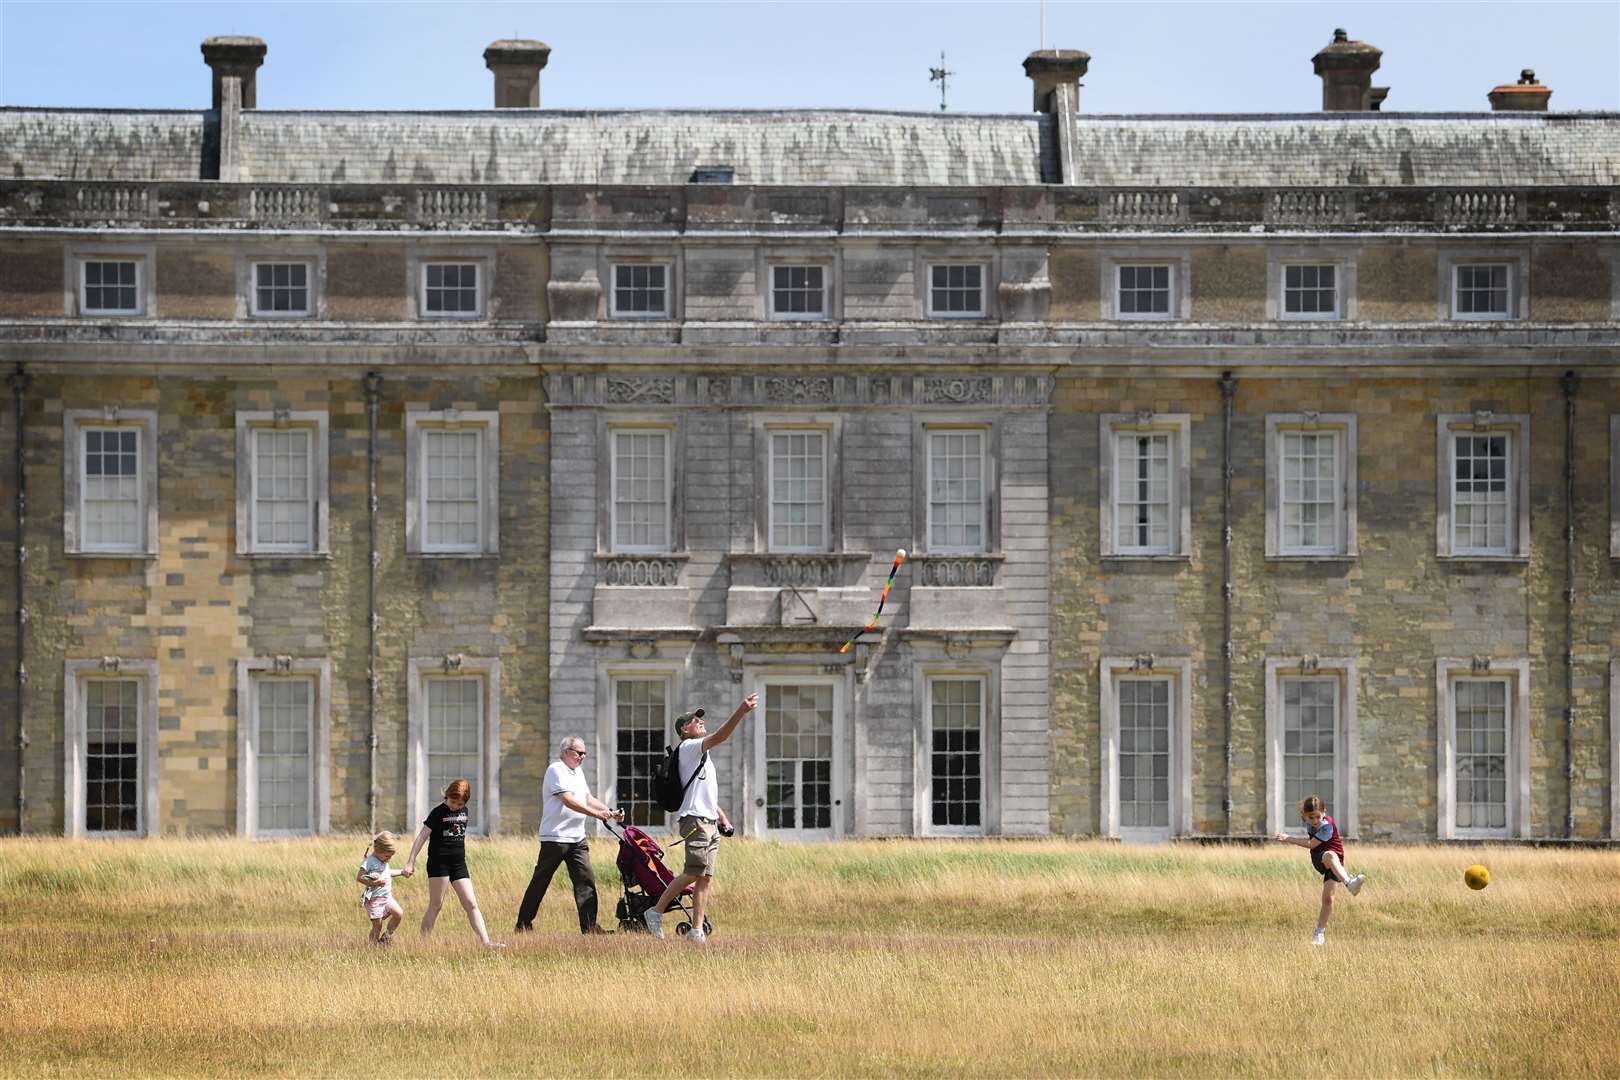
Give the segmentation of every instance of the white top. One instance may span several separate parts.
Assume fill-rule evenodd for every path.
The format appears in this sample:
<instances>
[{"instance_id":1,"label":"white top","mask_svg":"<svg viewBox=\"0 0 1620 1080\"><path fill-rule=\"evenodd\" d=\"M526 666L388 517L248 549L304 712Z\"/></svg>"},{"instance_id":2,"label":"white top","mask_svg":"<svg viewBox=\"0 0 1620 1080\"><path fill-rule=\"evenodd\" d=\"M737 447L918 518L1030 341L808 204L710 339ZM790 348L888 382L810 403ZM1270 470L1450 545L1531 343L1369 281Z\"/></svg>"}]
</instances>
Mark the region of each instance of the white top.
<instances>
[{"instance_id":1,"label":"white top","mask_svg":"<svg viewBox=\"0 0 1620 1080\"><path fill-rule=\"evenodd\" d=\"M543 785L543 814L540 830L540 840L550 842L573 843L585 840L587 816L567 807L559 796L565 792L572 794L582 804L591 796L583 772L559 760L552 763L545 775Z\"/></svg>"},{"instance_id":2,"label":"white top","mask_svg":"<svg viewBox=\"0 0 1620 1080\"><path fill-rule=\"evenodd\" d=\"M678 816L694 816L718 820L718 799L717 766L712 753L700 774L686 789ZM703 738L684 740L678 750L679 779L684 786L698 768L703 754Z\"/></svg>"},{"instance_id":3,"label":"white top","mask_svg":"<svg viewBox=\"0 0 1620 1080\"><path fill-rule=\"evenodd\" d=\"M362 900L368 900L392 897L391 882L392 878L401 874L400 870L389 866L374 854L368 851L360 868L364 877L379 877L383 879L380 884L364 887Z\"/></svg>"}]
</instances>

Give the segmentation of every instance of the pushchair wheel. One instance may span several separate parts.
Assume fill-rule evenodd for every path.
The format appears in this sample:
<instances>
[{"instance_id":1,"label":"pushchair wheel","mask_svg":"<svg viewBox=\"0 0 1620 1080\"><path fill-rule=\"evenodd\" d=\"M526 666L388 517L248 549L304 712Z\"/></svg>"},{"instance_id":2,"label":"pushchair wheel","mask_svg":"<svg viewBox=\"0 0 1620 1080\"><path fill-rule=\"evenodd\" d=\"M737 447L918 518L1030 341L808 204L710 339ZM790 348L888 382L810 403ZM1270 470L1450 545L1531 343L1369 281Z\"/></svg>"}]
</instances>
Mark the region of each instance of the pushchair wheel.
<instances>
[{"instance_id":1,"label":"pushchair wheel","mask_svg":"<svg viewBox=\"0 0 1620 1080\"><path fill-rule=\"evenodd\" d=\"M684 937L689 934L692 929L691 923L683 921L676 928L679 935Z\"/></svg>"},{"instance_id":2,"label":"pushchair wheel","mask_svg":"<svg viewBox=\"0 0 1620 1080\"><path fill-rule=\"evenodd\" d=\"M712 925L709 919L706 916L703 922L703 932L706 937L712 934Z\"/></svg>"}]
</instances>

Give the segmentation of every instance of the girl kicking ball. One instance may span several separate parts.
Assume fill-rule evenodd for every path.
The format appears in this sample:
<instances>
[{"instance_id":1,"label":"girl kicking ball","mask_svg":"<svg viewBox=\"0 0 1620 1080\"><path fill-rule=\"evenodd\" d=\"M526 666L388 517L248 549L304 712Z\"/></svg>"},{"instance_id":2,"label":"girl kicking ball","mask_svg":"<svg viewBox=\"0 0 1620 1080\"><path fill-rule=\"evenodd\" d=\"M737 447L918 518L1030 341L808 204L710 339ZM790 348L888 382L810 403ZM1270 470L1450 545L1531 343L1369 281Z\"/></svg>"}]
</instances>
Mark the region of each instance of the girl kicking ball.
<instances>
[{"instance_id":1,"label":"girl kicking ball","mask_svg":"<svg viewBox=\"0 0 1620 1080\"><path fill-rule=\"evenodd\" d=\"M1341 836L1332 818L1326 814L1323 800L1315 794L1301 800L1300 813L1306 828L1306 837L1300 838L1280 833L1274 838L1278 841L1304 847L1311 851L1313 868L1323 876L1323 888L1319 920L1311 942L1315 945L1325 945L1325 929L1332 913L1335 882L1342 883L1352 896L1359 894L1365 875L1347 876L1344 866L1345 853Z\"/></svg>"},{"instance_id":2,"label":"girl kicking ball","mask_svg":"<svg viewBox=\"0 0 1620 1080\"><path fill-rule=\"evenodd\" d=\"M424 843L428 844L429 901L421 925L421 933L425 936L431 933L442 905L447 887L454 890L474 931L483 945L492 948L505 948L504 944L491 941L475 896L465 857L465 836L469 818L467 807L470 796L470 783L465 779L455 779L443 789L444 801L430 811L416 836L408 859L407 872L414 872L417 855Z\"/></svg>"},{"instance_id":3,"label":"girl kicking ball","mask_svg":"<svg viewBox=\"0 0 1620 1080\"><path fill-rule=\"evenodd\" d=\"M397 851L397 840L392 833L385 831L377 834L368 848L355 880L365 887L362 897L362 905L371 924L370 942L386 946L401 923L404 914L401 906L392 894L391 881L393 877L409 877L412 871L391 868L388 863Z\"/></svg>"}]
</instances>

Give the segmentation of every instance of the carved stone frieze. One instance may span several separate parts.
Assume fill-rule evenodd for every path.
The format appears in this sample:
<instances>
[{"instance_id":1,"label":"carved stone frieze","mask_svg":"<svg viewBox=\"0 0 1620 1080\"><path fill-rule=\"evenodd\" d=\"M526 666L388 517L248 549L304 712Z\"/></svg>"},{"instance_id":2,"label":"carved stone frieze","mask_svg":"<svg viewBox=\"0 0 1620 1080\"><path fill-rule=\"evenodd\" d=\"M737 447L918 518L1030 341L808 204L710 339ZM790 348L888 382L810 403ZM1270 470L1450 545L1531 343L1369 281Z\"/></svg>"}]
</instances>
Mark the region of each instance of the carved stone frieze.
<instances>
[{"instance_id":1,"label":"carved stone frieze","mask_svg":"<svg viewBox=\"0 0 1620 1080\"><path fill-rule=\"evenodd\" d=\"M779 587L807 587L811 588L834 587L840 584L841 561L837 559L807 555L803 556L785 556L766 560L763 564L764 579L768 585Z\"/></svg>"},{"instance_id":2,"label":"carved stone frieze","mask_svg":"<svg viewBox=\"0 0 1620 1080\"><path fill-rule=\"evenodd\" d=\"M764 380L764 395L767 402L782 404L826 403L833 401L833 380L829 377L771 377Z\"/></svg>"},{"instance_id":3,"label":"carved stone frieze","mask_svg":"<svg viewBox=\"0 0 1620 1080\"><path fill-rule=\"evenodd\" d=\"M608 376L606 382L605 397L608 402L614 404L654 403L659 404L673 404L675 399L675 380L670 377L626 377Z\"/></svg>"},{"instance_id":4,"label":"carved stone frieze","mask_svg":"<svg viewBox=\"0 0 1620 1080\"><path fill-rule=\"evenodd\" d=\"M924 404L973 404L988 403L993 400L993 380L989 377L928 377L923 380L922 399Z\"/></svg>"},{"instance_id":5,"label":"carved stone frieze","mask_svg":"<svg viewBox=\"0 0 1620 1080\"><path fill-rule=\"evenodd\" d=\"M917 561L920 582L922 586L937 587L988 586L994 584L996 564L994 560L970 557L952 558L924 557Z\"/></svg>"},{"instance_id":6,"label":"carved stone frieze","mask_svg":"<svg viewBox=\"0 0 1620 1080\"><path fill-rule=\"evenodd\" d=\"M547 376L548 397L552 407L670 405L703 408L714 406L807 407L835 406L922 407L1036 407L1050 404L1055 382L1049 374L1013 373L995 376L963 374L901 374L777 376L749 372L741 375L687 374L658 375L555 372Z\"/></svg>"},{"instance_id":7,"label":"carved stone frieze","mask_svg":"<svg viewBox=\"0 0 1620 1080\"><path fill-rule=\"evenodd\" d=\"M680 577L683 560L662 558L655 556L617 558L605 561L600 566L602 583L611 586L675 586L680 584Z\"/></svg>"}]
</instances>

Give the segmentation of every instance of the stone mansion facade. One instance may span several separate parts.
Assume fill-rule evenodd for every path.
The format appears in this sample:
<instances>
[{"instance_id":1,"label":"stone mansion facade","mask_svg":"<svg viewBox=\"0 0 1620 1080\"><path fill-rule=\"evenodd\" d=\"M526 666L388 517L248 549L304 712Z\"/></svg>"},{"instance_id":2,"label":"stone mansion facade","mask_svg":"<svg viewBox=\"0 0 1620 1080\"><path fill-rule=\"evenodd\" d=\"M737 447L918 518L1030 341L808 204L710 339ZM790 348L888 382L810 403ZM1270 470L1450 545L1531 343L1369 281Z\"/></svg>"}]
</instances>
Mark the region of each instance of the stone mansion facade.
<instances>
[{"instance_id":1,"label":"stone mansion facade","mask_svg":"<svg viewBox=\"0 0 1620 1080\"><path fill-rule=\"evenodd\" d=\"M648 779L678 710L699 704L719 718L756 690L762 709L721 752L723 800L745 835L809 839L888 835L1247 837L1288 826L1300 795L1321 792L1348 836L1397 839L1613 839L1620 756L1620 114L1547 112L1550 91L1528 73L1469 115L1383 112L1377 49L1339 34L1313 58L1325 107L1315 114L1091 116L1080 108L1086 53L1044 50L1025 60L1035 108L1025 115L819 111L571 111L539 108L542 43L493 44L494 111L336 112L259 109L260 40L209 38L207 110L0 108L0 355L12 394L1 415L0 828L70 836L410 828L452 776L469 777L481 831L531 832L556 741L583 733L592 789L657 825ZM877 630L840 652L870 616L897 547L910 553Z\"/></svg>"}]
</instances>

